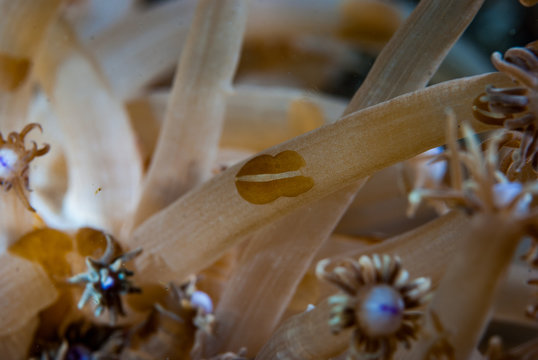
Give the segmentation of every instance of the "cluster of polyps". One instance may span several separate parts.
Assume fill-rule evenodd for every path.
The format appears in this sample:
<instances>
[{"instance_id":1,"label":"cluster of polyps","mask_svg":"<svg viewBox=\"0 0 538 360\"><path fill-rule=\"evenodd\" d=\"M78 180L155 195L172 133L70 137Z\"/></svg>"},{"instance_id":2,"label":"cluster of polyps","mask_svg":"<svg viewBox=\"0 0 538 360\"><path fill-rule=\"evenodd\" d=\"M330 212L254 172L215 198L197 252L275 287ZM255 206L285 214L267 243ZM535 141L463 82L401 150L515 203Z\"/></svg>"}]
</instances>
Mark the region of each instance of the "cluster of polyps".
<instances>
[{"instance_id":1,"label":"cluster of polyps","mask_svg":"<svg viewBox=\"0 0 538 360\"><path fill-rule=\"evenodd\" d=\"M536 230L533 211L535 127L527 113L535 112L532 94L502 74L489 74L451 81L423 89L448 51L478 10L484 0L423 0L380 55L366 81L346 108L344 102L295 90L260 86L242 87L232 83L246 26L246 41L274 38L285 42L269 49L313 48L321 60L353 54L342 42L372 33L359 24L371 20L373 29L395 12L384 4L367 1L326 1L200 0L196 12L192 1L179 1L148 17L140 8L97 38L89 34L83 47L66 22L54 19L60 0L0 1L6 21L0 22L0 86L5 65L21 57L26 65L8 85L10 94L0 93L1 104L24 104L25 81L38 81L45 96L39 97L52 146L43 188L36 187L31 202L48 223L71 229L88 225L114 235L125 249L145 248L128 267L137 273L136 283L149 305L139 311L126 293L136 290L122 264L138 252L87 261L88 270L70 280L86 286L80 304L95 301L96 313L122 314L124 304L129 304L124 321L132 336L122 342L127 352L166 357L187 357L195 342L196 358L210 358L246 346L249 357L259 352L259 359L320 359L334 357L350 347L352 356L397 357L399 352L417 352L416 359L452 354L464 359L476 347L495 288L522 233ZM448 150L439 158L450 163L450 186L412 191L411 205L428 198L466 209L472 220L451 213L404 236L368 245L384 257L363 257L365 242L355 238L350 245L358 262L324 275L347 292L320 303L315 296L326 291L308 275L315 255L345 253L332 231L366 178L372 175L374 201L361 206L386 228L403 221L403 212L390 202L376 213L375 209L395 186L377 184L376 172L448 142ZM34 264L1 253L0 300L7 305L0 324L1 344L19 344L16 358L24 356L39 319L50 319L61 303L50 306L62 291ZM453 108L453 121L470 120L472 101L488 84L494 84L476 110L486 116L514 117L512 138L491 136L485 155L467 126L467 151L456 146L455 121L445 142L445 108ZM186 39L170 93L149 93L147 74L164 74L161 58L145 67L145 57L130 54L166 55L165 39ZM161 303L168 281L179 281L208 267L198 286L212 292L214 304L187 284L175 305L191 315L185 319ZM220 167L222 172L210 179L220 143L260 153L248 160L233 154L238 163ZM504 59L495 55L496 66L534 70L534 50L511 50ZM162 23L177 25L179 19L190 35L166 33L161 40L139 41ZM133 94L141 96L142 108L158 108L163 121L151 122L139 112L126 113L124 103L133 109ZM287 66L280 74L298 73L308 80L328 71L308 71L307 57ZM9 148L0 154L5 178L24 156ZM51 230L26 237L36 239L29 252L55 242ZM430 286L437 292L426 311L414 313L414 307L428 295ZM58 333L64 324L41 321L42 330ZM405 267L421 280L409 281L394 254L399 254ZM195 338L193 321L211 335ZM444 175L431 173L428 180L415 183L442 182ZM49 265L42 251L27 258ZM289 316L307 307L302 300L318 304L311 311ZM322 45L302 40L318 32ZM254 5L248 17L256 31L247 26L247 3ZM249 243L238 249L239 242L252 233ZM12 243L19 238L4 225ZM354 11L359 6L372 6L368 12ZM474 125L477 132L488 130L482 123ZM18 174L25 191L25 171ZM73 275L70 265L61 280ZM67 247L50 251L58 253L72 251ZM214 316L196 317L214 309ZM389 200L404 200L400 193ZM405 232L396 225L393 233ZM13 292L22 299L13 302Z\"/></svg>"},{"instance_id":2,"label":"cluster of polyps","mask_svg":"<svg viewBox=\"0 0 538 360\"><path fill-rule=\"evenodd\" d=\"M538 192L538 182L534 179L526 182L510 181L498 168L499 157L498 153L507 130L500 130L492 135L483 152L475 134L467 123L463 125L463 133L465 137L465 149L461 149L457 143L456 124L454 117L449 114L449 122L447 138L447 153L445 157L450 164L450 185L443 188L414 190L409 196L411 203L416 204L424 199L445 201L455 207L463 209L472 216L469 228L462 232L461 253L441 282L430 307L430 326L433 334L440 325L443 329L442 339L451 346L447 349L459 359L470 355L473 347L479 336L478 332L488 315L483 311L484 301L491 301L491 295L505 270L509 266L519 242L525 235L535 236L538 229L538 212L532 204L533 198ZM439 338L433 335L434 341L423 338L416 352L417 356L427 356L435 351ZM493 267L473 272L479 258ZM449 301L449 295L459 288L466 296ZM467 316L470 312L474 312L471 318ZM474 290L465 292L470 287Z\"/></svg>"}]
</instances>

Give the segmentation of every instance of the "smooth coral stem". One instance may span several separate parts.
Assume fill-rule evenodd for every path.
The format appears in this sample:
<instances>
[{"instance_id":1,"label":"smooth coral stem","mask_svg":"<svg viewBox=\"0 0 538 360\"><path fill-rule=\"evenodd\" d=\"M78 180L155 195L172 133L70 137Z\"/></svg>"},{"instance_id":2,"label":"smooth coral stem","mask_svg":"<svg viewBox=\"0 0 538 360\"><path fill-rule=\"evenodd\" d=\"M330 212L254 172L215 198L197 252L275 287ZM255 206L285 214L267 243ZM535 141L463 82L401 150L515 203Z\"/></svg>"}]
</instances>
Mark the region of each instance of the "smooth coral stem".
<instances>
[{"instance_id":1,"label":"smooth coral stem","mask_svg":"<svg viewBox=\"0 0 538 360\"><path fill-rule=\"evenodd\" d=\"M156 148L143 188L141 197L134 218L135 226L174 201L185 192L209 178L217 152L225 110L227 92L231 91L231 84L237 63L246 21L246 0L203 0L199 2L195 17L179 62L164 121Z\"/></svg>"},{"instance_id":2,"label":"smooth coral stem","mask_svg":"<svg viewBox=\"0 0 538 360\"><path fill-rule=\"evenodd\" d=\"M493 82L506 82L506 78L498 74L490 74L446 83L404 96L350 115L333 124L325 126L267 150L265 154L275 155L287 150L295 151L302 156L307 164L304 168L305 174L314 180L315 184L310 190L296 197L282 198L264 205L255 205L246 201L238 194L234 179L244 163L237 164L190 192L150 219L136 230L131 241L131 247L143 247L149 250L138 258L137 265L141 275L163 281L175 279L204 268L241 240L242 236L302 206L323 198L385 167L413 156L426 150L443 144L445 131L444 108L451 105L459 118L470 118L472 94L479 93L485 84Z\"/></svg>"},{"instance_id":3,"label":"smooth coral stem","mask_svg":"<svg viewBox=\"0 0 538 360\"><path fill-rule=\"evenodd\" d=\"M367 78L352 99L348 109L348 113L362 107L373 105L377 103L423 87L427 84L452 46L472 20L485 0L431 0L429 1L421 1L403 26L395 34L381 54L370 71Z\"/></svg>"},{"instance_id":4,"label":"smooth coral stem","mask_svg":"<svg viewBox=\"0 0 538 360\"><path fill-rule=\"evenodd\" d=\"M472 352L485 326L490 313L490 308L500 281L510 264L522 233L522 228L516 224L514 220L504 214L484 214L476 214L468 228L462 228L458 254L454 259L436 291L434 298L428 310L429 331L414 348L409 358L422 359L434 349L441 341L446 340L454 350L456 359L467 359ZM439 331L439 323L444 330Z\"/></svg>"},{"instance_id":5,"label":"smooth coral stem","mask_svg":"<svg viewBox=\"0 0 538 360\"><path fill-rule=\"evenodd\" d=\"M64 199L65 213L76 223L100 228L116 234L122 226L127 215L131 213L141 178L141 161L137 148L135 136L124 108L111 92L99 68L88 53L82 47L66 22L59 21L52 26L45 41L45 45L36 61L36 74L55 111L64 141L63 145L67 160L69 175L69 188Z\"/></svg>"}]
</instances>

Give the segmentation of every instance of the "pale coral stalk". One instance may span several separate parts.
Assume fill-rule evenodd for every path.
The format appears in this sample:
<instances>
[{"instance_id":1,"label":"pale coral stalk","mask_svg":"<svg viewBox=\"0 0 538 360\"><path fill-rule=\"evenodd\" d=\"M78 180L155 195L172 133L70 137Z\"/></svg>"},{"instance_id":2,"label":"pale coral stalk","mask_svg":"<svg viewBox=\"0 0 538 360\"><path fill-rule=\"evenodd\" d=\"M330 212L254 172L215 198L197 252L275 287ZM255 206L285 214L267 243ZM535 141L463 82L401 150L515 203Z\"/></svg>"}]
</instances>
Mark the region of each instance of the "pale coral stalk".
<instances>
[{"instance_id":1,"label":"pale coral stalk","mask_svg":"<svg viewBox=\"0 0 538 360\"><path fill-rule=\"evenodd\" d=\"M39 321L37 315L34 318L30 319L27 324L23 325L21 328L6 335L0 336L0 352L5 359L24 359L27 355L28 350L33 340L33 336L38 326Z\"/></svg>"},{"instance_id":2,"label":"pale coral stalk","mask_svg":"<svg viewBox=\"0 0 538 360\"><path fill-rule=\"evenodd\" d=\"M428 310L429 331L412 350L408 357L422 359L436 347L442 339L446 339L454 351L456 359L466 359L470 355L479 339L489 317L494 297L502 276L510 265L516 248L520 239L524 234L524 229L505 213L493 214L484 213L475 215L469 227L460 229L459 251L458 256L454 257L449 269L436 291L435 296ZM442 326L444 331L437 330L432 317L437 318Z\"/></svg>"},{"instance_id":3,"label":"pale coral stalk","mask_svg":"<svg viewBox=\"0 0 538 360\"><path fill-rule=\"evenodd\" d=\"M334 287L331 287L330 291L324 293L326 287L319 280L316 275L315 270L318 261L328 258L336 257L345 254L356 253L380 242L379 240L373 240L373 239L333 233L323 244L319 249L306 272L297 287L293 296L288 305L279 325L284 321L292 316L303 312L312 305L317 303L334 292Z\"/></svg>"},{"instance_id":4,"label":"pale coral stalk","mask_svg":"<svg viewBox=\"0 0 538 360\"><path fill-rule=\"evenodd\" d=\"M110 27L128 14L134 12L136 7L140 6L136 0L116 0L112 2L108 0L85 0L83 1L71 1L66 4L63 15L65 19L69 22L73 29L76 33L78 38L85 43L93 41L97 35L102 33L106 29Z\"/></svg>"},{"instance_id":5,"label":"pale coral stalk","mask_svg":"<svg viewBox=\"0 0 538 360\"><path fill-rule=\"evenodd\" d=\"M55 287L43 269L39 265L9 253L4 253L0 255L1 265L0 270L0 304L2 304L2 310L0 313L0 337L8 337L19 331L37 316L38 312L42 310L54 302L57 296L57 292Z\"/></svg>"},{"instance_id":6,"label":"pale coral stalk","mask_svg":"<svg viewBox=\"0 0 538 360\"><path fill-rule=\"evenodd\" d=\"M499 287L499 290L495 297L493 307L493 319L499 321L514 324L520 324L538 329L538 323L532 319L528 317L522 309L526 309L528 305L535 301L535 289L526 282L530 279L538 277L538 269L529 269L528 264L517 262L513 262L508 270L506 277Z\"/></svg>"},{"instance_id":7,"label":"pale coral stalk","mask_svg":"<svg viewBox=\"0 0 538 360\"><path fill-rule=\"evenodd\" d=\"M421 1L403 26L399 29L376 61L369 73L367 78L351 101L348 112L371 105L420 88L427 84L454 43L461 35L479 10L484 0L433 0L429 1ZM394 58L400 60L395 62Z\"/></svg>"},{"instance_id":8,"label":"pale coral stalk","mask_svg":"<svg viewBox=\"0 0 538 360\"><path fill-rule=\"evenodd\" d=\"M137 194L141 176L141 163L137 149L134 134L125 111L121 104L115 99L99 69L85 51L82 50L68 27L65 23L60 22L52 28L37 63L36 73L51 102L60 124L62 131L69 172L69 187L64 202L64 216L74 224L94 226L115 233L119 231L127 215L132 211L134 194Z\"/></svg>"},{"instance_id":9,"label":"pale coral stalk","mask_svg":"<svg viewBox=\"0 0 538 360\"><path fill-rule=\"evenodd\" d=\"M455 212L451 212L427 223L415 229L405 233L375 244L366 249L340 255L339 258L352 257L357 258L361 255L379 253L377 254L385 253L398 255L402 260L407 270L411 273L430 278L434 286L439 283L444 274L447 265L451 262L451 258L456 252L457 246L454 241L459 238L461 229L466 227L470 221L462 214Z\"/></svg>"},{"instance_id":10,"label":"pale coral stalk","mask_svg":"<svg viewBox=\"0 0 538 360\"><path fill-rule=\"evenodd\" d=\"M273 146L325 124L335 122L340 116L345 108L345 102L341 99L297 89L281 87L267 87L247 85L239 85L227 99L226 117L221 140L221 146L246 148L258 151ZM253 138L252 134L257 134Z\"/></svg>"},{"instance_id":11,"label":"pale coral stalk","mask_svg":"<svg viewBox=\"0 0 538 360\"><path fill-rule=\"evenodd\" d=\"M5 252L7 248L21 237L25 233L32 229L33 226L39 224L38 220L35 213L30 212L27 208L16 195L14 189L12 191L5 193L1 189L0 198L0 226L0 253Z\"/></svg>"},{"instance_id":12,"label":"pale coral stalk","mask_svg":"<svg viewBox=\"0 0 538 360\"><path fill-rule=\"evenodd\" d=\"M381 169L444 143L444 109L448 106L454 108L458 118L471 118L471 98L488 83L494 82L507 83L506 77L500 74L489 74L445 83L406 95L350 115L333 124L325 126L272 148L264 153L274 155L286 150L295 151L304 158L306 165L303 171L308 176L313 178L315 184L313 188L297 197L280 199L264 205L251 204L238 195L235 183L235 176L244 163L232 167L187 194L145 223L135 232L131 242L133 247L141 246L149 250L140 256L137 263L142 276L159 280L168 280L200 270L215 260L250 231L255 230L301 206L320 199ZM162 272L153 271L156 265Z\"/></svg>"},{"instance_id":13,"label":"pale coral stalk","mask_svg":"<svg viewBox=\"0 0 538 360\"><path fill-rule=\"evenodd\" d=\"M337 29L340 22L339 3L341 2L337 0L314 0L272 1L254 0L249 3L248 33L246 38L262 38L269 39L273 37L289 38L290 36L304 34L331 34Z\"/></svg>"},{"instance_id":14,"label":"pale coral stalk","mask_svg":"<svg viewBox=\"0 0 538 360\"><path fill-rule=\"evenodd\" d=\"M345 108L346 104L344 100L321 94L314 94L310 92L298 89L282 87L267 87L247 85L239 85L227 95L225 117L219 147L245 149L259 151L278 144L327 123L335 122L340 116ZM166 102L170 93L159 91L135 98L127 104L133 125L142 144L144 158L149 158L154 149L166 109ZM254 138L251 134L257 134Z\"/></svg>"},{"instance_id":15,"label":"pale coral stalk","mask_svg":"<svg viewBox=\"0 0 538 360\"><path fill-rule=\"evenodd\" d=\"M262 0L255 0L250 2L249 13L247 32L247 39L267 39L284 38L288 39L303 35L313 35L323 37L331 36L340 38L359 45L371 51L376 52L388 41L401 22L403 16L398 8L392 4L380 1L362 0L278 0L269 2Z\"/></svg>"},{"instance_id":16,"label":"pale coral stalk","mask_svg":"<svg viewBox=\"0 0 538 360\"><path fill-rule=\"evenodd\" d=\"M122 99L131 98L139 93L152 81L163 75L176 64L186 39L196 5L196 1L171 1L160 4L144 11L135 9L120 21L91 39L91 51L95 56L108 80L115 95Z\"/></svg>"},{"instance_id":17,"label":"pale coral stalk","mask_svg":"<svg viewBox=\"0 0 538 360\"><path fill-rule=\"evenodd\" d=\"M344 330L337 335L332 334L329 324L328 319L330 308L327 299L309 311L292 317L285 322L265 345L256 357L256 360L282 359L291 360L299 360L328 359L336 356L343 352L348 345L351 337L351 333L350 329Z\"/></svg>"},{"instance_id":18,"label":"pale coral stalk","mask_svg":"<svg viewBox=\"0 0 538 360\"><path fill-rule=\"evenodd\" d=\"M230 91L232 79L237 63L246 20L246 0L203 0L199 2L195 17L179 62L176 75L165 118L134 218L134 227L156 212L167 206L188 190L209 178L211 174L210 170L216 156L222 124L224 118L226 93Z\"/></svg>"},{"instance_id":19,"label":"pale coral stalk","mask_svg":"<svg viewBox=\"0 0 538 360\"><path fill-rule=\"evenodd\" d=\"M37 166L32 167L30 174L30 202L44 222L50 227L59 229L68 227L72 224L67 223L62 213L63 199L68 187L68 173L64 149L62 145L63 139L61 129L57 119L45 94L41 93L34 97L28 119L29 123L37 123L41 125L44 130L42 134L38 132L34 133L33 137L38 144L41 143L50 145L50 151L44 156L33 160Z\"/></svg>"}]
</instances>

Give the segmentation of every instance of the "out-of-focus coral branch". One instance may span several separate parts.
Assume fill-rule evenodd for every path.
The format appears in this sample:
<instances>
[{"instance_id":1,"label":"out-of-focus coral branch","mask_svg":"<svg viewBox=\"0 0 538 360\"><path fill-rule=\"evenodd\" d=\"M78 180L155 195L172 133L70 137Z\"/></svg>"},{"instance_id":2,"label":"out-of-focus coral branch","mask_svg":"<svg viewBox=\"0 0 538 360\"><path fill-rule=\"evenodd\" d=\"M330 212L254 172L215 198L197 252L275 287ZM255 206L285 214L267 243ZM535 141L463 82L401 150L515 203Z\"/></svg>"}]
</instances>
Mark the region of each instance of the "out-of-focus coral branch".
<instances>
[{"instance_id":1,"label":"out-of-focus coral branch","mask_svg":"<svg viewBox=\"0 0 538 360\"><path fill-rule=\"evenodd\" d=\"M0 89L4 91L15 91L28 78L34 57L51 21L53 20L62 1L60 0L24 0L15 2L7 0L2 0L0 3L0 12L3 18L0 27Z\"/></svg>"},{"instance_id":2,"label":"out-of-focus coral branch","mask_svg":"<svg viewBox=\"0 0 538 360\"><path fill-rule=\"evenodd\" d=\"M268 150L266 154L277 154L289 149L301 155L306 163L305 172L314 179L315 185L312 189L295 198L283 199L262 206L250 204L238 195L234 179L244 163L233 166L180 199L142 225L133 235L132 247L142 246L149 251L140 256L137 262L143 276L164 278L182 276L207 266L239 240L241 236L301 206L328 195L382 168L442 144L444 136L444 108L451 105L461 119L470 117L471 97L485 84L495 79L500 82L508 81L503 75L490 74L449 82L406 95L350 115L335 123L318 129ZM159 273L148 270L155 266L161 266L164 258L167 267L175 269L167 274L161 269ZM227 221L223 214L230 214L230 219L242 218L241 222Z\"/></svg>"},{"instance_id":3,"label":"out-of-focus coral branch","mask_svg":"<svg viewBox=\"0 0 538 360\"><path fill-rule=\"evenodd\" d=\"M416 9L406 21L410 26L405 25L397 32L377 59L368 76L349 104L347 113L363 108L425 86L452 46L472 20L482 5L483 0L466 1L458 0L445 1L441 0L421 1ZM409 36L420 33L420 37ZM395 59L399 60L396 67Z\"/></svg>"},{"instance_id":4,"label":"out-of-focus coral branch","mask_svg":"<svg viewBox=\"0 0 538 360\"><path fill-rule=\"evenodd\" d=\"M150 216L168 205L188 190L210 177L210 170L216 156L225 110L226 92L231 90L231 82L237 63L246 20L246 2L242 0L226 0L217 2L202 0L198 5L197 11L179 62L163 125L152 161L145 180L141 196L135 213L133 226L137 226Z\"/></svg>"},{"instance_id":5,"label":"out-of-focus coral branch","mask_svg":"<svg viewBox=\"0 0 538 360\"><path fill-rule=\"evenodd\" d=\"M62 21L52 27L36 65L36 73L41 84L51 100L62 131L69 174L69 186L64 202L64 215L71 223L80 226L89 224L116 234L120 230L127 215L131 213L141 179L141 162L135 141L134 133L124 109L111 92L100 71L87 52L83 51L68 26Z\"/></svg>"},{"instance_id":6,"label":"out-of-focus coral branch","mask_svg":"<svg viewBox=\"0 0 538 360\"><path fill-rule=\"evenodd\" d=\"M134 10L111 27L96 35L91 41L90 49L101 66L108 80L115 95L122 99L128 99L140 94L147 85L164 74L176 64L186 39L196 5L196 1L170 1L145 10Z\"/></svg>"},{"instance_id":7,"label":"out-of-focus coral branch","mask_svg":"<svg viewBox=\"0 0 538 360\"><path fill-rule=\"evenodd\" d=\"M15 332L27 325L39 312L54 302L57 296L57 291L45 272L39 265L30 262L8 253L3 253L0 257L3 265L0 269L0 301L3 305L3 310L0 316L0 322L1 326L0 337L3 337Z\"/></svg>"}]
</instances>

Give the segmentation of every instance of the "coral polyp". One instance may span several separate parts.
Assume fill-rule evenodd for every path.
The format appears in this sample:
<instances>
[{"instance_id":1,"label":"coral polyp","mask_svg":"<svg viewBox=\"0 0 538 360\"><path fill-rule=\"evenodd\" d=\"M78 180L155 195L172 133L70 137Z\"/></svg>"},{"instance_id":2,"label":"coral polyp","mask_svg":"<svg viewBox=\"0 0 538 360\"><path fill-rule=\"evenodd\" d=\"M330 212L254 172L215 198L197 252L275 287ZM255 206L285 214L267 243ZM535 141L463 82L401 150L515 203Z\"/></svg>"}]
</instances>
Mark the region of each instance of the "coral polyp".
<instances>
[{"instance_id":1,"label":"coral polyp","mask_svg":"<svg viewBox=\"0 0 538 360\"><path fill-rule=\"evenodd\" d=\"M25 126L20 133L12 132L4 139L3 135L0 132L0 186L6 191L12 189L28 210L35 211L29 202L27 193L29 190L29 167L30 163L34 158L45 155L49 151L50 147L47 143L40 149L34 141L29 149L26 147L25 140L26 135L32 130L36 128L42 131L42 126L36 123L32 123Z\"/></svg>"},{"instance_id":2,"label":"coral polyp","mask_svg":"<svg viewBox=\"0 0 538 360\"><path fill-rule=\"evenodd\" d=\"M318 263L316 272L320 278L332 283L341 289L344 293L331 296L328 301L331 307L330 327L335 334L349 327L354 328L350 349L348 354L350 359L360 359L364 357L375 359L392 359L399 342L403 343L405 347L410 348L412 340L417 338L420 328L420 323L422 315L420 308L431 297L430 280L426 278L409 279L409 273L402 267L400 259L395 256L373 254L373 256L363 256L356 260L349 259L338 264L330 271L326 270L330 260L323 260Z\"/></svg>"},{"instance_id":3,"label":"coral polyp","mask_svg":"<svg viewBox=\"0 0 538 360\"><path fill-rule=\"evenodd\" d=\"M68 282L74 284L85 284L85 288L81 298L78 304L79 309L83 308L90 299L95 307L94 313L98 318L106 309L109 313L111 325L116 323L118 315L126 316L121 297L126 294L142 292L140 288L134 286L128 278L135 274L124 267L124 263L133 259L141 253L143 249L137 249L115 257L115 243L111 236L106 234L107 245L106 250L102 257L96 260L89 257L86 258L87 272L76 275L68 279Z\"/></svg>"}]
</instances>

